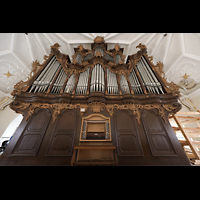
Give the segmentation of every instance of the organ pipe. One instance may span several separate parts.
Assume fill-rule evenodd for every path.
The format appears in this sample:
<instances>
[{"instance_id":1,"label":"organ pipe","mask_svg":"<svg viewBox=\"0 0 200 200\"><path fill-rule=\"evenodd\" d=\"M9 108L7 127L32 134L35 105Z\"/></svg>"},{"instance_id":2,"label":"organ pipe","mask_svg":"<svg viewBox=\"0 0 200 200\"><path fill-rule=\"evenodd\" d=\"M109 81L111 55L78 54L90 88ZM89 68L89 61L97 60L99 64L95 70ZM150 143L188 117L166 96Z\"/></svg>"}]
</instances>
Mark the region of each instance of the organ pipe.
<instances>
[{"instance_id":1,"label":"organ pipe","mask_svg":"<svg viewBox=\"0 0 200 200\"><path fill-rule=\"evenodd\" d=\"M75 85L75 77L73 73L68 80L68 81L65 88L64 92L67 93L72 93Z\"/></svg>"},{"instance_id":2,"label":"organ pipe","mask_svg":"<svg viewBox=\"0 0 200 200\"><path fill-rule=\"evenodd\" d=\"M133 94L144 94L143 90L142 89L137 76L134 69L133 69L129 76L129 78L133 92L135 93Z\"/></svg>"},{"instance_id":3,"label":"organ pipe","mask_svg":"<svg viewBox=\"0 0 200 200\"><path fill-rule=\"evenodd\" d=\"M30 87L29 93L35 93L42 92L55 94L66 93L72 93L73 91L77 94L81 95L93 92L100 92L104 93L106 88L108 94L119 94L130 93L130 89L133 94L137 95L141 95L149 93L158 94L164 94L164 89L160 82L154 73L148 61L144 55L142 55L136 65L132 66L132 71L127 73L127 77L119 74L118 71L119 65L115 70L115 66L112 65L108 66L110 61L114 63L114 60L107 59L106 55L108 54L107 50L104 50L101 46L97 46L94 50L86 54L81 51L77 54L76 59L80 68L82 58L84 60L86 56L90 55L90 61L94 57L107 60L106 61L103 67L101 63L96 63L91 70L91 65L85 69L83 68L86 71L80 72L76 76L78 80L75 79L75 74L70 75L70 77L67 77L66 68L63 68L55 55L53 55L41 72L37 77ZM115 64L118 64L121 59L121 55L118 53L115 54ZM101 52L102 55L95 56L97 52ZM113 52L118 51L116 49L109 52L109 55ZM116 72L111 72L111 67ZM105 86L105 78L107 79ZM124 65L123 71L126 67ZM106 71L106 76L104 74Z\"/></svg>"},{"instance_id":4,"label":"organ pipe","mask_svg":"<svg viewBox=\"0 0 200 200\"><path fill-rule=\"evenodd\" d=\"M153 72L150 68L150 67L143 56L142 55L142 59L143 63L147 66L146 67L150 74L151 77L152 75L152 78L156 87L156 88L160 89L161 93L164 94L164 91L163 91L161 83L159 82L157 78Z\"/></svg>"},{"instance_id":5,"label":"organ pipe","mask_svg":"<svg viewBox=\"0 0 200 200\"><path fill-rule=\"evenodd\" d=\"M164 94L164 92L162 88L161 84L156 77L154 73L147 62L146 61L144 57L142 55L141 60L139 60L136 66L136 68L138 71L143 82L143 84L148 92L150 93L159 94L161 93Z\"/></svg>"},{"instance_id":6,"label":"organ pipe","mask_svg":"<svg viewBox=\"0 0 200 200\"><path fill-rule=\"evenodd\" d=\"M94 68L93 68L91 77L90 92L95 92L97 91L104 92L105 88L104 73L103 67L98 63L96 64L95 64Z\"/></svg>"},{"instance_id":7,"label":"organ pipe","mask_svg":"<svg viewBox=\"0 0 200 200\"><path fill-rule=\"evenodd\" d=\"M54 78L57 71L59 70L60 64L55 58L55 56L53 56L45 68L42 72L36 79L33 84L29 92L29 93L32 92L36 93L37 92L45 92L50 86Z\"/></svg>"},{"instance_id":8,"label":"organ pipe","mask_svg":"<svg viewBox=\"0 0 200 200\"><path fill-rule=\"evenodd\" d=\"M76 94L86 94L87 92L88 80L90 68L89 68L84 72L80 73L80 74L76 90Z\"/></svg>"},{"instance_id":9,"label":"organ pipe","mask_svg":"<svg viewBox=\"0 0 200 200\"><path fill-rule=\"evenodd\" d=\"M127 80L126 79L123 74L122 76L121 74L120 85L122 94L125 93L130 93L130 92Z\"/></svg>"},{"instance_id":10,"label":"organ pipe","mask_svg":"<svg viewBox=\"0 0 200 200\"><path fill-rule=\"evenodd\" d=\"M108 94L117 94L119 93L118 88L117 80L116 75L117 74L113 73L107 68L107 88Z\"/></svg>"}]
</instances>

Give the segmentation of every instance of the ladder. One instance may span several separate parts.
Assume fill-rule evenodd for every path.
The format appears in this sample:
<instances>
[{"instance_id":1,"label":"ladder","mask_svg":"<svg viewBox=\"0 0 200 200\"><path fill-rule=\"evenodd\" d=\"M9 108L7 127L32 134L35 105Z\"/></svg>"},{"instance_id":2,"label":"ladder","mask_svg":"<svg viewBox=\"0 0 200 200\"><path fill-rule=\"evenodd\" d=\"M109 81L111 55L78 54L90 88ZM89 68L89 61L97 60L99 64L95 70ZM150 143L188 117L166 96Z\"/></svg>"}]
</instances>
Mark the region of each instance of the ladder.
<instances>
[{"instance_id":1,"label":"ladder","mask_svg":"<svg viewBox=\"0 0 200 200\"><path fill-rule=\"evenodd\" d=\"M185 151L192 165L200 165L200 123L198 122L200 119L200 112L179 112L175 114L172 114L169 118L171 124L173 129L176 134L180 143Z\"/></svg>"}]
</instances>

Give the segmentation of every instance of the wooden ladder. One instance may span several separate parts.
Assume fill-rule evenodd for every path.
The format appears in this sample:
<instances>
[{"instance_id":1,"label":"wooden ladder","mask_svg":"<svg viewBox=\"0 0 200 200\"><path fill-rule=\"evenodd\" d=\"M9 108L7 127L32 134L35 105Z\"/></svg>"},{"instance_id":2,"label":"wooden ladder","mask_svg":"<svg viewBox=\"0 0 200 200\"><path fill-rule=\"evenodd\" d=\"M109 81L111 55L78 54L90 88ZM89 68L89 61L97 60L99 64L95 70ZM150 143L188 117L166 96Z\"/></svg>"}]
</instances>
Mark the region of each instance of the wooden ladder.
<instances>
[{"instance_id":1,"label":"wooden ladder","mask_svg":"<svg viewBox=\"0 0 200 200\"><path fill-rule=\"evenodd\" d=\"M179 112L174 115L172 115L169 117L172 127L177 135L180 130L182 134L185 139L183 140L179 140L188 157L189 158L191 163L195 165L200 165L200 125L198 121L200 120L200 112ZM187 145L188 147L189 145L190 149L186 148ZM176 125L178 126L173 126ZM173 121L174 119L174 123Z\"/></svg>"}]
</instances>

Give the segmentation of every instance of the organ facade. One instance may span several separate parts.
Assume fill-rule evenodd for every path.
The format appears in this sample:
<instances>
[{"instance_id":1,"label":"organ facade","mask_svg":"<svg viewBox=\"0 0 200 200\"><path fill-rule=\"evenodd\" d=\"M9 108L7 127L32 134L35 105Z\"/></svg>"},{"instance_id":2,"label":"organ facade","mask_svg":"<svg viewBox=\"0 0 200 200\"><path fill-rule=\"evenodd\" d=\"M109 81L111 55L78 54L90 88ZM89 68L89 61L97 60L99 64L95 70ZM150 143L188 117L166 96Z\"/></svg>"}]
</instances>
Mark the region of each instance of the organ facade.
<instances>
[{"instance_id":1,"label":"organ facade","mask_svg":"<svg viewBox=\"0 0 200 200\"><path fill-rule=\"evenodd\" d=\"M188 160L168 121L169 113L175 113L180 110L181 106L178 102L179 94L178 87L173 83L168 83L163 72L163 65L160 61L154 66L151 56L148 56L146 46L141 44L136 47L140 49L136 54L128 55L125 63L126 57L118 44L112 49L108 49L103 37L97 37L91 45L91 49L86 49L81 45L74 49L75 53L70 61L69 56L60 52L58 42L51 47L50 55L44 57L44 61L41 65L37 60L33 62L31 72L27 81L21 81L16 84L12 93L14 100L9 106L18 113L22 113L24 117L13 137L0 158L0 165L114 165L190 165Z\"/></svg>"}]
</instances>

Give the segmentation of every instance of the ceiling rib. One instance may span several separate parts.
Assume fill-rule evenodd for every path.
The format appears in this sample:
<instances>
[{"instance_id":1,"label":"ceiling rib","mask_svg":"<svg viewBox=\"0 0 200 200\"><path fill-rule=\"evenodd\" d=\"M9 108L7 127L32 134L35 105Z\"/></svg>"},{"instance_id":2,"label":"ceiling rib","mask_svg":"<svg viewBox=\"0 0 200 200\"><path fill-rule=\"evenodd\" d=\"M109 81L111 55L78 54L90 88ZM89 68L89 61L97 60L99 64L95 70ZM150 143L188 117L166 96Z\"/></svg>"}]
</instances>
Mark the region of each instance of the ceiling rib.
<instances>
[{"instance_id":1,"label":"ceiling rib","mask_svg":"<svg viewBox=\"0 0 200 200\"><path fill-rule=\"evenodd\" d=\"M93 39L97 36L93 33L89 33L89 35L91 35Z\"/></svg>"},{"instance_id":2,"label":"ceiling rib","mask_svg":"<svg viewBox=\"0 0 200 200\"><path fill-rule=\"evenodd\" d=\"M60 34L58 33L56 33L57 36L66 43L66 45L69 51L69 56L72 57L73 53L72 47L70 45L67 39Z\"/></svg>"},{"instance_id":3,"label":"ceiling rib","mask_svg":"<svg viewBox=\"0 0 200 200\"><path fill-rule=\"evenodd\" d=\"M178 34L180 35L181 45L182 54L184 55L185 53L185 43L183 33Z\"/></svg>"},{"instance_id":4,"label":"ceiling rib","mask_svg":"<svg viewBox=\"0 0 200 200\"><path fill-rule=\"evenodd\" d=\"M131 53L129 52L133 42L135 42L140 39L140 38L144 36L145 33L142 33L140 34L133 39L132 40L128 46L126 51L125 54L128 55Z\"/></svg>"},{"instance_id":5,"label":"ceiling rib","mask_svg":"<svg viewBox=\"0 0 200 200\"><path fill-rule=\"evenodd\" d=\"M168 70L165 71L165 75L167 75L172 68L183 58L183 55L179 55L176 60L172 63L170 67L166 69Z\"/></svg>"},{"instance_id":6,"label":"ceiling rib","mask_svg":"<svg viewBox=\"0 0 200 200\"><path fill-rule=\"evenodd\" d=\"M88 33L80 33L84 36L88 38L86 39L90 39L93 40L95 38Z\"/></svg>"},{"instance_id":7,"label":"ceiling rib","mask_svg":"<svg viewBox=\"0 0 200 200\"><path fill-rule=\"evenodd\" d=\"M200 57L193 54L187 53L185 53L184 56L188 58L193 59L197 61L200 61Z\"/></svg>"},{"instance_id":8,"label":"ceiling rib","mask_svg":"<svg viewBox=\"0 0 200 200\"><path fill-rule=\"evenodd\" d=\"M166 48L163 59L163 62L164 64L167 56L167 52L168 53L171 42L173 33L169 33L168 36L167 44Z\"/></svg>"},{"instance_id":9,"label":"ceiling rib","mask_svg":"<svg viewBox=\"0 0 200 200\"><path fill-rule=\"evenodd\" d=\"M1 56L11 53L11 51L9 50L2 50L4 51L0 51L0 56Z\"/></svg>"},{"instance_id":10,"label":"ceiling rib","mask_svg":"<svg viewBox=\"0 0 200 200\"><path fill-rule=\"evenodd\" d=\"M162 34L159 34L159 38L153 48L151 52L151 55L155 54L154 53L161 43L161 42L163 39L164 38Z\"/></svg>"},{"instance_id":11,"label":"ceiling rib","mask_svg":"<svg viewBox=\"0 0 200 200\"><path fill-rule=\"evenodd\" d=\"M105 33L104 35L104 39L107 40L107 36L111 33Z\"/></svg>"},{"instance_id":12,"label":"ceiling rib","mask_svg":"<svg viewBox=\"0 0 200 200\"><path fill-rule=\"evenodd\" d=\"M148 46L148 45L154 38L158 33L152 33L150 37L145 41L144 45Z\"/></svg>"},{"instance_id":13,"label":"ceiling rib","mask_svg":"<svg viewBox=\"0 0 200 200\"><path fill-rule=\"evenodd\" d=\"M110 39L120 34L121 33L112 33L111 35L111 33L107 36L106 40ZM109 43L109 41L106 42Z\"/></svg>"},{"instance_id":14,"label":"ceiling rib","mask_svg":"<svg viewBox=\"0 0 200 200\"><path fill-rule=\"evenodd\" d=\"M45 37L50 43L52 46L54 43L54 41L49 37L47 33L42 33Z\"/></svg>"},{"instance_id":15,"label":"ceiling rib","mask_svg":"<svg viewBox=\"0 0 200 200\"><path fill-rule=\"evenodd\" d=\"M12 33L10 45L10 52L13 52L14 43L15 39L15 33Z\"/></svg>"},{"instance_id":16,"label":"ceiling rib","mask_svg":"<svg viewBox=\"0 0 200 200\"><path fill-rule=\"evenodd\" d=\"M30 70L23 61L19 58L15 52L12 53L12 54L21 64L28 72L29 74Z\"/></svg>"},{"instance_id":17,"label":"ceiling rib","mask_svg":"<svg viewBox=\"0 0 200 200\"><path fill-rule=\"evenodd\" d=\"M30 44L28 35L25 35L26 40L30 54L31 55L31 59L34 61L35 60L33 56L33 54Z\"/></svg>"},{"instance_id":18,"label":"ceiling rib","mask_svg":"<svg viewBox=\"0 0 200 200\"><path fill-rule=\"evenodd\" d=\"M41 42L41 41L39 37L36 33L33 33L33 35L38 43L45 54L47 55L47 53Z\"/></svg>"}]
</instances>

